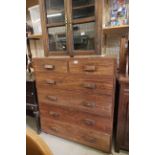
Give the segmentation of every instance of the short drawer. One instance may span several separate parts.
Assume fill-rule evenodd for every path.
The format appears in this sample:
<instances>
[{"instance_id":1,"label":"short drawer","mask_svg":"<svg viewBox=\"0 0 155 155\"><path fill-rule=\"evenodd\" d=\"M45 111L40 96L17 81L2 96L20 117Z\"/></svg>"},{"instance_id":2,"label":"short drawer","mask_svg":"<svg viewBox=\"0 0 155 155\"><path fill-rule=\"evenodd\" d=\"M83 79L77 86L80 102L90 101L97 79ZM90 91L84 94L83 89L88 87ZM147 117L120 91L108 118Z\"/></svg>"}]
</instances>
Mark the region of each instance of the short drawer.
<instances>
[{"instance_id":1,"label":"short drawer","mask_svg":"<svg viewBox=\"0 0 155 155\"><path fill-rule=\"evenodd\" d=\"M83 127L83 128L87 128L104 132L109 133L113 132L112 131L112 125L111 121L112 119L103 118L103 117L97 115L93 115L88 113L85 113L80 111L67 108L61 108L57 106L49 105L42 103L40 103L40 114L42 118L46 118L50 120L54 120L59 121L66 123L72 124Z\"/></svg>"},{"instance_id":2,"label":"short drawer","mask_svg":"<svg viewBox=\"0 0 155 155\"><path fill-rule=\"evenodd\" d=\"M86 75L64 74L52 74L42 73L38 73L36 78L37 82L37 86L38 90L41 89L46 89L50 91L52 89L66 90L74 92L78 92L86 94L100 94L111 95L113 94L114 84L114 78L109 76L103 76L91 75L93 76Z\"/></svg>"},{"instance_id":3,"label":"short drawer","mask_svg":"<svg viewBox=\"0 0 155 155\"><path fill-rule=\"evenodd\" d=\"M96 95L92 94L90 95L82 93L75 93L67 91L57 90L52 90L52 88L49 92L47 89L41 89L43 90L38 90L38 95L40 104L41 103L45 103L51 105L56 105L64 107L76 109L81 111L100 115L105 117L106 118L111 118L112 116L112 109L113 105L112 101L112 97L107 95Z\"/></svg>"},{"instance_id":4,"label":"short drawer","mask_svg":"<svg viewBox=\"0 0 155 155\"><path fill-rule=\"evenodd\" d=\"M34 59L33 60L33 65L36 73L37 72L44 71L52 73L55 72L62 73L66 73L68 69L67 68L68 64L67 66L67 61L65 60L58 60L54 59L42 58L38 59L40 58L36 58Z\"/></svg>"},{"instance_id":5,"label":"short drawer","mask_svg":"<svg viewBox=\"0 0 155 155\"><path fill-rule=\"evenodd\" d=\"M111 149L111 135L106 133L93 131L87 128L87 129L82 128L78 126L76 126L69 124L52 120L53 121L46 120L48 119L41 118L41 127L44 132L55 135L61 137L71 140L72 140L79 143L87 145L94 148L102 150L102 151L107 152L109 153Z\"/></svg>"},{"instance_id":6,"label":"short drawer","mask_svg":"<svg viewBox=\"0 0 155 155\"><path fill-rule=\"evenodd\" d=\"M83 73L89 75L94 75L92 74L99 75L105 75L114 76L115 74L115 60L110 58L84 58L86 59L82 58L84 59L74 59L70 61L69 62L69 69L71 73Z\"/></svg>"}]
</instances>

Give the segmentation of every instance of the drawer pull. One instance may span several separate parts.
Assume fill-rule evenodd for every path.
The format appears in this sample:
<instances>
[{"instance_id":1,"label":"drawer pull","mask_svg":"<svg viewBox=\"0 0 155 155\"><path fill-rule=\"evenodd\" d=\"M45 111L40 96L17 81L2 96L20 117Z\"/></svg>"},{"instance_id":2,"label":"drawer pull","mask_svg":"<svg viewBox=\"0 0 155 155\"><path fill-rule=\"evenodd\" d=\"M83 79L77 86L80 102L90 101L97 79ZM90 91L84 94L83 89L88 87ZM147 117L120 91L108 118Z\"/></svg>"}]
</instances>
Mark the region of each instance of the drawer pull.
<instances>
[{"instance_id":1,"label":"drawer pull","mask_svg":"<svg viewBox=\"0 0 155 155\"><path fill-rule=\"evenodd\" d=\"M85 100L82 104L83 106L91 108L93 108L97 105L93 102L86 102Z\"/></svg>"},{"instance_id":2,"label":"drawer pull","mask_svg":"<svg viewBox=\"0 0 155 155\"><path fill-rule=\"evenodd\" d=\"M50 70L52 70L56 67L53 65L44 65L44 68Z\"/></svg>"},{"instance_id":3,"label":"drawer pull","mask_svg":"<svg viewBox=\"0 0 155 155\"><path fill-rule=\"evenodd\" d=\"M129 89L124 89L125 94L126 93L129 93Z\"/></svg>"},{"instance_id":4,"label":"drawer pull","mask_svg":"<svg viewBox=\"0 0 155 155\"><path fill-rule=\"evenodd\" d=\"M83 135L83 139L91 143L96 143L97 139L93 137L87 136L88 137L84 136Z\"/></svg>"},{"instance_id":5,"label":"drawer pull","mask_svg":"<svg viewBox=\"0 0 155 155\"><path fill-rule=\"evenodd\" d=\"M90 119L84 119L84 123L89 126L91 126L95 125L95 121Z\"/></svg>"},{"instance_id":6,"label":"drawer pull","mask_svg":"<svg viewBox=\"0 0 155 155\"><path fill-rule=\"evenodd\" d=\"M49 112L50 115L56 118L60 116L60 114L56 112Z\"/></svg>"},{"instance_id":7,"label":"drawer pull","mask_svg":"<svg viewBox=\"0 0 155 155\"><path fill-rule=\"evenodd\" d=\"M51 131L55 132L59 132L58 131L57 129L53 127L49 127Z\"/></svg>"},{"instance_id":8,"label":"drawer pull","mask_svg":"<svg viewBox=\"0 0 155 155\"><path fill-rule=\"evenodd\" d=\"M48 99L52 101L57 101L57 97L53 96L47 96L47 100Z\"/></svg>"},{"instance_id":9,"label":"drawer pull","mask_svg":"<svg viewBox=\"0 0 155 155\"><path fill-rule=\"evenodd\" d=\"M49 84L55 85L56 83L56 81L52 80L46 80L46 83Z\"/></svg>"},{"instance_id":10,"label":"drawer pull","mask_svg":"<svg viewBox=\"0 0 155 155\"><path fill-rule=\"evenodd\" d=\"M96 84L92 83L84 83L83 86L85 88L91 89L95 89L96 88Z\"/></svg>"},{"instance_id":11,"label":"drawer pull","mask_svg":"<svg viewBox=\"0 0 155 155\"><path fill-rule=\"evenodd\" d=\"M84 66L84 71L91 72L92 72L96 71L96 67L92 65L88 65Z\"/></svg>"}]
</instances>

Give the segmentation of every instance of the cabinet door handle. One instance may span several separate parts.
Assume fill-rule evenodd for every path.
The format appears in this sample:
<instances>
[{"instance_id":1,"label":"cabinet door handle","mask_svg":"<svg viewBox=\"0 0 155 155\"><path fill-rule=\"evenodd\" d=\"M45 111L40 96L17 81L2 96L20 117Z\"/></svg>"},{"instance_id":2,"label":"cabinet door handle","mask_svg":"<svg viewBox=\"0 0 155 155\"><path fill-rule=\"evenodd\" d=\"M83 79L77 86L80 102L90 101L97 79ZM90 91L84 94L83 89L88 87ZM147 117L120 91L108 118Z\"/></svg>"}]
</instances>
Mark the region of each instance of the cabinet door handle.
<instances>
[{"instance_id":1,"label":"cabinet door handle","mask_svg":"<svg viewBox=\"0 0 155 155\"><path fill-rule=\"evenodd\" d=\"M96 88L96 84L92 83L84 83L83 86L85 88L91 89L95 89Z\"/></svg>"},{"instance_id":2,"label":"cabinet door handle","mask_svg":"<svg viewBox=\"0 0 155 155\"><path fill-rule=\"evenodd\" d=\"M96 66L91 65L87 65L83 67L85 68L83 70L88 72L92 72L96 71Z\"/></svg>"},{"instance_id":3,"label":"cabinet door handle","mask_svg":"<svg viewBox=\"0 0 155 155\"><path fill-rule=\"evenodd\" d=\"M93 108L97 105L93 102L89 102L85 101L81 103L83 104L82 105L86 107Z\"/></svg>"},{"instance_id":4,"label":"cabinet door handle","mask_svg":"<svg viewBox=\"0 0 155 155\"><path fill-rule=\"evenodd\" d=\"M84 123L89 126L91 126L95 125L95 121L90 119L84 119Z\"/></svg>"},{"instance_id":5,"label":"cabinet door handle","mask_svg":"<svg viewBox=\"0 0 155 155\"><path fill-rule=\"evenodd\" d=\"M44 65L45 70L46 69L52 70L56 67L53 65Z\"/></svg>"},{"instance_id":6,"label":"cabinet door handle","mask_svg":"<svg viewBox=\"0 0 155 155\"><path fill-rule=\"evenodd\" d=\"M57 97L53 96L47 96L47 100L48 99L52 101L57 101Z\"/></svg>"},{"instance_id":7,"label":"cabinet door handle","mask_svg":"<svg viewBox=\"0 0 155 155\"><path fill-rule=\"evenodd\" d=\"M68 21L66 16L65 19L65 24L68 24Z\"/></svg>"},{"instance_id":8,"label":"cabinet door handle","mask_svg":"<svg viewBox=\"0 0 155 155\"><path fill-rule=\"evenodd\" d=\"M47 85L48 84L55 85L56 83L56 81L54 80L46 80Z\"/></svg>"},{"instance_id":9,"label":"cabinet door handle","mask_svg":"<svg viewBox=\"0 0 155 155\"><path fill-rule=\"evenodd\" d=\"M56 118L60 116L60 114L59 113L50 111L49 114L54 117Z\"/></svg>"}]
</instances>

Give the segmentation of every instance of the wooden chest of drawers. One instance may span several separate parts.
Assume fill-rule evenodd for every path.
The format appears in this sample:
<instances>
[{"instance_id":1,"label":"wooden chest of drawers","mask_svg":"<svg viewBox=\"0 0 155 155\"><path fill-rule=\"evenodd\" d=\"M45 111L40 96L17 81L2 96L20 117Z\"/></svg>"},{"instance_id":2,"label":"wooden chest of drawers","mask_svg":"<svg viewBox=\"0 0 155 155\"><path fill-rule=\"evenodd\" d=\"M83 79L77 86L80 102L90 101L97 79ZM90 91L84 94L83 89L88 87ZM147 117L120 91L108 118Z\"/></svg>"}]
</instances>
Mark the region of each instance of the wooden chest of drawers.
<instances>
[{"instance_id":1,"label":"wooden chest of drawers","mask_svg":"<svg viewBox=\"0 0 155 155\"><path fill-rule=\"evenodd\" d=\"M111 148L113 125L114 98L115 90L115 79L116 63L115 59L111 58L97 57L90 58L84 57L86 58L37 58L33 60L35 71L37 89L40 109L41 125L42 130L45 132L78 142L101 150L105 152L110 152Z\"/></svg>"}]
</instances>

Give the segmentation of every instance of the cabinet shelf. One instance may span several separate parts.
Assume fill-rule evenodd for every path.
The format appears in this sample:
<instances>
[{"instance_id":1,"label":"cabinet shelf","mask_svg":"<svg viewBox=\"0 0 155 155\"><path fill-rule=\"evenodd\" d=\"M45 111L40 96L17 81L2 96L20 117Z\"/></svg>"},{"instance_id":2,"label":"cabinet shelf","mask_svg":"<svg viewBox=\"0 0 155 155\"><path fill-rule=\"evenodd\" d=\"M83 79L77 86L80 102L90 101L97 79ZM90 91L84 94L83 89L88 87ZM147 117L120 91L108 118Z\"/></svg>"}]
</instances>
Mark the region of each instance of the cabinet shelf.
<instances>
[{"instance_id":1,"label":"cabinet shelf","mask_svg":"<svg viewBox=\"0 0 155 155\"><path fill-rule=\"evenodd\" d=\"M42 39L42 35L30 35L26 38L33 40L38 40Z\"/></svg>"},{"instance_id":2,"label":"cabinet shelf","mask_svg":"<svg viewBox=\"0 0 155 155\"><path fill-rule=\"evenodd\" d=\"M73 7L73 10L86 8L91 7L95 6L93 5L95 4L86 4L88 5L76 6L78 7Z\"/></svg>"},{"instance_id":3,"label":"cabinet shelf","mask_svg":"<svg viewBox=\"0 0 155 155\"><path fill-rule=\"evenodd\" d=\"M114 32L118 33L127 32L128 34L129 29L129 25L123 25L119 26L107 27L103 28L103 33L107 34L108 33L116 33Z\"/></svg>"},{"instance_id":4,"label":"cabinet shelf","mask_svg":"<svg viewBox=\"0 0 155 155\"><path fill-rule=\"evenodd\" d=\"M95 20L95 16L90 16L92 17L81 18L77 19L73 19L73 24L79 24L83 23L94 22Z\"/></svg>"}]
</instances>

